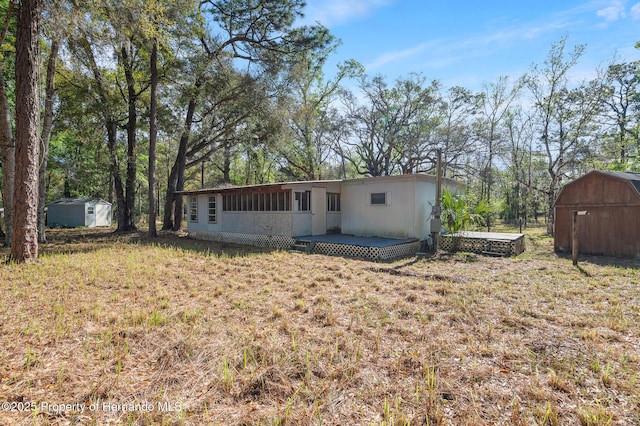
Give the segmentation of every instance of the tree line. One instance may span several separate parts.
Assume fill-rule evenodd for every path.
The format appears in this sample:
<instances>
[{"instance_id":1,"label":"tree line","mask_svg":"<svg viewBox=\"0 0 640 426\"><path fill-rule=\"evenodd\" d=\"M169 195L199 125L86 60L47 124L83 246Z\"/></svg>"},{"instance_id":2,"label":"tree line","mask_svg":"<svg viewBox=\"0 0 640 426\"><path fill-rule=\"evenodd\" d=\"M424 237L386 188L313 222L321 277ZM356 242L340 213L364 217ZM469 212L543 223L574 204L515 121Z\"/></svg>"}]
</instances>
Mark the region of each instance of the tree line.
<instances>
[{"instance_id":1,"label":"tree line","mask_svg":"<svg viewBox=\"0 0 640 426\"><path fill-rule=\"evenodd\" d=\"M81 2L57 0L0 1L2 24L0 60L0 143L5 243L15 240L14 218L25 218L16 208L25 170L36 183L39 197L29 211L38 213L37 240L45 242L44 209L46 202L62 197L100 197L116 204L117 232L135 231L142 216L149 224L149 232L154 236L157 213L165 230L178 230L183 221L182 189L221 185L434 172L437 150L441 148L445 175L468 183L470 198L491 206L485 222L489 228L497 219L533 221L544 216L550 233L553 229L553 202L563 183L591 169L638 170L640 95L639 63L611 63L588 81L573 81L572 73L586 49L585 45L569 46L566 37L551 45L546 59L522 76L501 77L476 91L461 87L448 87L417 72L390 81L381 75L370 75L354 60L341 63L328 79L324 68L340 42L322 25L297 25L305 7L304 0L106 1ZM42 76L34 89L36 118L31 117L29 139L37 157L27 169L16 152L24 121L19 118L24 98L20 93L21 54L24 50L33 56L35 78ZM38 20L36 49L19 49L27 11Z\"/></svg>"}]
</instances>

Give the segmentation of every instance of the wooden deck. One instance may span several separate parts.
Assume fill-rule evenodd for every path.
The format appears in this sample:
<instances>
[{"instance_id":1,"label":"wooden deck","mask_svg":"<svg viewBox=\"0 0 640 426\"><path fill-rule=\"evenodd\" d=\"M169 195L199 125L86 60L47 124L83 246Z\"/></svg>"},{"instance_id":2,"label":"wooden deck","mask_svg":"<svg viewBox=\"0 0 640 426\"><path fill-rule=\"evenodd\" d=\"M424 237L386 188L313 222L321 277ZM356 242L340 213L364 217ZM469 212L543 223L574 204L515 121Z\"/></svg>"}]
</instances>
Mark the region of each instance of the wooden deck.
<instances>
[{"instance_id":1,"label":"wooden deck","mask_svg":"<svg viewBox=\"0 0 640 426\"><path fill-rule=\"evenodd\" d=\"M478 232L458 232L460 233L442 235L441 240L441 248L448 251L462 251L495 256L516 256L525 251L524 234L514 233Z\"/></svg>"}]
</instances>

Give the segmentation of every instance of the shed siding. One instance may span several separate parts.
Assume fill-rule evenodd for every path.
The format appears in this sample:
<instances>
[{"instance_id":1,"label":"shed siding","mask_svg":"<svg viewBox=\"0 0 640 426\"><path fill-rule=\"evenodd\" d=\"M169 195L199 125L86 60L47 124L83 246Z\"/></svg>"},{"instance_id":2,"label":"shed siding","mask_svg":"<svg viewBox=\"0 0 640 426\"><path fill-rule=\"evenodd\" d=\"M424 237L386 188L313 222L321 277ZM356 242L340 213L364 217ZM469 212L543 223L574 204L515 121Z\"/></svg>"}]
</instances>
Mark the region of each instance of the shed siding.
<instances>
[{"instance_id":1,"label":"shed siding","mask_svg":"<svg viewBox=\"0 0 640 426\"><path fill-rule=\"evenodd\" d=\"M85 209L84 205L50 205L47 212L48 220L48 226L53 227L77 227L86 226L85 219Z\"/></svg>"},{"instance_id":2,"label":"shed siding","mask_svg":"<svg viewBox=\"0 0 640 426\"><path fill-rule=\"evenodd\" d=\"M571 252L573 211L587 211L588 215L578 217L578 232L579 250L581 254L640 258L640 196L628 180L619 179L599 172L592 172L566 185L557 199L555 207L555 225L554 248L557 252Z\"/></svg>"},{"instance_id":3,"label":"shed siding","mask_svg":"<svg viewBox=\"0 0 640 426\"><path fill-rule=\"evenodd\" d=\"M639 204L638 195L633 190L629 182L618 179L597 173L593 173L568 184L559 196L555 205L574 205L621 204Z\"/></svg>"},{"instance_id":4,"label":"shed siding","mask_svg":"<svg viewBox=\"0 0 640 426\"><path fill-rule=\"evenodd\" d=\"M88 203L84 205L85 217L85 226L90 227L95 227L96 225L96 217L97 205L94 203ZM91 215L89 212L89 207L93 207L93 212Z\"/></svg>"},{"instance_id":5,"label":"shed siding","mask_svg":"<svg viewBox=\"0 0 640 426\"><path fill-rule=\"evenodd\" d=\"M112 218L111 205L103 203L96 203L96 213L95 217L96 219L95 226L111 226Z\"/></svg>"}]
</instances>

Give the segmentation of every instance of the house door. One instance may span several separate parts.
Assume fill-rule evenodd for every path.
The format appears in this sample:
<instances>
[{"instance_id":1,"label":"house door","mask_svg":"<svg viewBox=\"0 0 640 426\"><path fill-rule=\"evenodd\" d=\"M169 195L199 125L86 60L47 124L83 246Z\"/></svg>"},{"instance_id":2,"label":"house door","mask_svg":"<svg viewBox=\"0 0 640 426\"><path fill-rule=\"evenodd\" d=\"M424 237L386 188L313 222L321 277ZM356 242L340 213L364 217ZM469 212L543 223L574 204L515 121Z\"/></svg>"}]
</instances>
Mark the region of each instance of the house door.
<instances>
[{"instance_id":1,"label":"house door","mask_svg":"<svg viewBox=\"0 0 640 426\"><path fill-rule=\"evenodd\" d=\"M327 213L326 188L312 187L311 196L312 227L312 235L322 235L326 234L327 218Z\"/></svg>"}]
</instances>

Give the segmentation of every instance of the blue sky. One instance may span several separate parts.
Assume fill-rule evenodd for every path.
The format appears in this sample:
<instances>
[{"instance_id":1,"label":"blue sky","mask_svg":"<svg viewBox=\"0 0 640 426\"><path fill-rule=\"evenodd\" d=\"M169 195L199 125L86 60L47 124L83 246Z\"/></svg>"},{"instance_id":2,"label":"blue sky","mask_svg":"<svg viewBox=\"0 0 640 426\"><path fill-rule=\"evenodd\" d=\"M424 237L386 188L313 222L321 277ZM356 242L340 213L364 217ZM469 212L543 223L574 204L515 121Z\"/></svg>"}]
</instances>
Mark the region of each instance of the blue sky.
<instances>
[{"instance_id":1,"label":"blue sky","mask_svg":"<svg viewBox=\"0 0 640 426\"><path fill-rule=\"evenodd\" d=\"M640 0L502 0L307 0L304 23L320 22L329 28L343 42L325 70L330 77L337 63L352 58L363 64L369 75L381 74L392 80L418 71L431 79L438 79L447 87L458 85L478 91L483 82L494 82L501 74L516 78L529 70L532 63L540 64L545 60L551 44L566 36L568 46L586 43L586 50L571 78L578 80L594 76L597 67L604 67L616 56L618 62L640 59L640 50L633 47L640 38Z\"/></svg>"}]
</instances>

